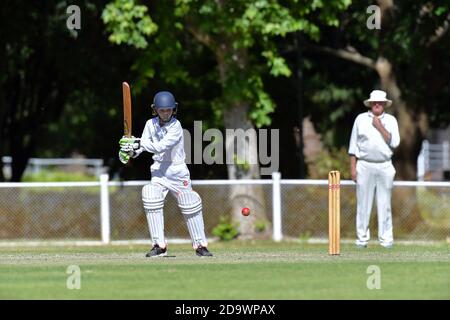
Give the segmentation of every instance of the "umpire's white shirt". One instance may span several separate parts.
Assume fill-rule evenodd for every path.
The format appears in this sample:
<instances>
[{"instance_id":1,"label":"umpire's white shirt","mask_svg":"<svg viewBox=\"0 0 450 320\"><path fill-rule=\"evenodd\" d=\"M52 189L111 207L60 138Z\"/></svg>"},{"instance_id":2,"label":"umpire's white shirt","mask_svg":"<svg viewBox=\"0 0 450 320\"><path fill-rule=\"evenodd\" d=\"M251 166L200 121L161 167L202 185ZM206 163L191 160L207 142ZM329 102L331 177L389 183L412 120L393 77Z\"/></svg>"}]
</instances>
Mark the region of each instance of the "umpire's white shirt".
<instances>
[{"instance_id":1,"label":"umpire's white shirt","mask_svg":"<svg viewBox=\"0 0 450 320\"><path fill-rule=\"evenodd\" d=\"M352 131L348 153L355 156L358 160L356 165L357 177L356 185L357 199L357 207L356 226L357 236L356 245L366 245L370 239L370 235L369 224L374 196L376 194L377 209L378 215L378 239L381 245L386 246L392 245L393 241L393 231L391 205L391 194L395 170L392 164L391 159L393 153L393 149L399 145L400 139L397 120L391 115L384 113L379 117L386 130L390 133L391 139L387 144L382 135L372 124L374 115L370 111L358 115L355 121Z\"/></svg>"},{"instance_id":2,"label":"umpire's white shirt","mask_svg":"<svg viewBox=\"0 0 450 320\"><path fill-rule=\"evenodd\" d=\"M356 119L353 126L348 153L351 155L355 155L357 159L372 162L381 162L390 161L393 153L393 149L399 145L400 139L398 125L396 118L391 115L384 113L379 117L384 127L391 135L391 140L387 144L382 135L372 124L374 116L371 111L363 113L359 114Z\"/></svg>"}]
</instances>

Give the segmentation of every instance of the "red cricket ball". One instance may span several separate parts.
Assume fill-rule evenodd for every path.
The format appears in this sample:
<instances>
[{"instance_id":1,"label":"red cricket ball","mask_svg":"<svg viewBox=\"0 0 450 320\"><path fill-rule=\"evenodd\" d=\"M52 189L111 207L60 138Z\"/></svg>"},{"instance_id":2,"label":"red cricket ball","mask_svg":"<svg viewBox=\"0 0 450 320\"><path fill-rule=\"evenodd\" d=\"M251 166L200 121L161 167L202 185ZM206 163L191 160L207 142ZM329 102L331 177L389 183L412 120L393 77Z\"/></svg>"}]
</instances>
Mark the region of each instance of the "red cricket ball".
<instances>
[{"instance_id":1,"label":"red cricket ball","mask_svg":"<svg viewBox=\"0 0 450 320\"><path fill-rule=\"evenodd\" d=\"M250 214L250 209L246 207L245 206L242 210L242 215L247 216Z\"/></svg>"}]
</instances>

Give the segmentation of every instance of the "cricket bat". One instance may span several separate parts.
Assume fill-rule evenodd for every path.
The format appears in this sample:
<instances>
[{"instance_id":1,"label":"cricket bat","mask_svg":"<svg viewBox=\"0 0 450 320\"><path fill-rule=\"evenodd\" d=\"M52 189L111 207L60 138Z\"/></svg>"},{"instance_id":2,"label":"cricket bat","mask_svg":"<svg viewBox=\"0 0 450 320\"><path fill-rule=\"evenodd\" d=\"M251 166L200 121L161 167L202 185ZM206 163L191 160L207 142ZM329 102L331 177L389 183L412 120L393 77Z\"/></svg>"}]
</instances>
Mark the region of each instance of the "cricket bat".
<instances>
[{"instance_id":1,"label":"cricket bat","mask_svg":"<svg viewBox=\"0 0 450 320\"><path fill-rule=\"evenodd\" d=\"M123 97L123 101L124 123L124 134L127 138L132 136L132 115L131 98L130 87L128 83L123 81L122 85Z\"/></svg>"}]
</instances>

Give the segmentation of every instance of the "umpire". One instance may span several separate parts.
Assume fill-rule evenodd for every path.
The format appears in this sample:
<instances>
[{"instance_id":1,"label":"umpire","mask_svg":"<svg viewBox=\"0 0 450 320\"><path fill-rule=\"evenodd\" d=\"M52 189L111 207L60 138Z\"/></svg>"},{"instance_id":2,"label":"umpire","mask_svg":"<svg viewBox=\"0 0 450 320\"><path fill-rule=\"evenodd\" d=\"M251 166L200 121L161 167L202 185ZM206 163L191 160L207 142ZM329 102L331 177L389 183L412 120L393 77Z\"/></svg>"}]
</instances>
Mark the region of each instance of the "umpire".
<instances>
[{"instance_id":1,"label":"umpire","mask_svg":"<svg viewBox=\"0 0 450 320\"><path fill-rule=\"evenodd\" d=\"M386 92L379 90L375 90L370 93L370 98L364 101L365 106L369 107L370 111L359 114L355 120L352 130L348 152L350 156L351 172L351 179L356 182L357 213L356 218L356 227L357 235L356 246L366 248L370 237L369 223L375 191L376 195L378 220L378 238L382 247L389 248L393 246L393 233L391 203L391 194L394 177L396 172L391 160L393 150L400 144L400 138L397 120L394 116L385 113L384 109L392 105L392 101L386 98Z\"/></svg>"}]
</instances>

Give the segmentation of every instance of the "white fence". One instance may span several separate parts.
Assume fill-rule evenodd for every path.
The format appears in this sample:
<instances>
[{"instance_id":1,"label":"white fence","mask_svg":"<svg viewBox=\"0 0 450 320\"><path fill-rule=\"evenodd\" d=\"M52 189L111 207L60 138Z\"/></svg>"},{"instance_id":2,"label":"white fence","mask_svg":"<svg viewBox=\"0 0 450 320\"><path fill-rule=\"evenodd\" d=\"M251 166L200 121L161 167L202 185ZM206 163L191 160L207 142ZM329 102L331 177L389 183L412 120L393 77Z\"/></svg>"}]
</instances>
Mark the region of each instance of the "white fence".
<instances>
[{"instance_id":1,"label":"white fence","mask_svg":"<svg viewBox=\"0 0 450 320\"><path fill-rule=\"evenodd\" d=\"M26 172L30 172L35 173L39 172L43 168L53 166L84 166L90 169L95 176L98 177L105 171L103 159L96 159L74 158L30 158L27 167ZM2 156L3 168L3 173L6 178L11 178L11 169L12 157L8 156Z\"/></svg>"},{"instance_id":2,"label":"white fence","mask_svg":"<svg viewBox=\"0 0 450 320\"><path fill-rule=\"evenodd\" d=\"M449 141L445 141L440 144L431 144L425 139L422 143L422 147L419 155L417 161L417 177L419 181L424 181L425 175L429 172L433 172L437 171L442 173L444 171L450 171L450 145Z\"/></svg>"},{"instance_id":3,"label":"white fence","mask_svg":"<svg viewBox=\"0 0 450 320\"><path fill-rule=\"evenodd\" d=\"M0 242L60 240L71 241L92 241L105 244L128 240L140 240L149 238L147 225L141 203L141 188L149 181L108 181L108 175L102 174L99 182L9 183L0 183ZM282 180L279 173L274 173L271 180L193 180L192 184L203 200L205 223L208 238L212 237L211 231L219 222L221 216L229 214L231 209L228 198L233 185L247 185L251 188L261 188L264 196L261 207L268 219L273 240L280 241L285 238L317 238L326 239L328 228L328 180ZM450 234L450 182L428 182L394 181L393 206L394 230L396 238L408 240L445 240ZM341 180L341 233L344 238L353 239L355 230L355 217L356 203L354 185L353 181ZM188 239L184 224L179 216L178 208L173 200L168 200L165 207L165 224L169 239ZM376 236L376 222L371 220L372 234ZM376 215L373 211L372 218L376 221Z\"/></svg>"}]
</instances>

